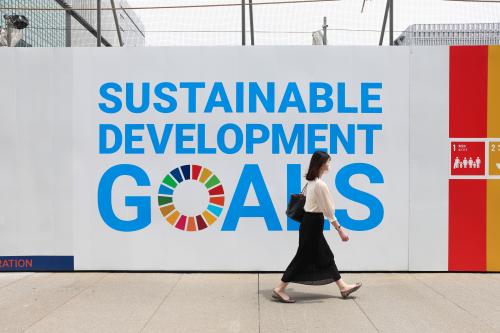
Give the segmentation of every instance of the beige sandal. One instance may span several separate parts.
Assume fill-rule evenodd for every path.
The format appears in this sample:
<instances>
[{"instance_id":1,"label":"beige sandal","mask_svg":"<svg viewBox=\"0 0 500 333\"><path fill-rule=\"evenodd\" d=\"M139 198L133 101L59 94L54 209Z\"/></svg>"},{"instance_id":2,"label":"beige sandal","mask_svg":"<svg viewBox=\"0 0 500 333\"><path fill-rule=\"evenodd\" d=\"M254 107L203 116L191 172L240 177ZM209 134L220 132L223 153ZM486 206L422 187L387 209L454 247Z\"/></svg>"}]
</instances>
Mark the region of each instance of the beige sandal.
<instances>
[{"instance_id":1,"label":"beige sandal","mask_svg":"<svg viewBox=\"0 0 500 333\"><path fill-rule=\"evenodd\" d=\"M350 289L343 291L341 291L341 294L343 298L346 298L352 293L359 289L362 285L361 281L360 283L359 281L355 286Z\"/></svg>"},{"instance_id":2,"label":"beige sandal","mask_svg":"<svg viewBox=\"0 0 500 333\"><path fill-rule=\"evenodd\" d=\"M288 300L283 298L282 296L277 293L273 290L272 295L273 298L277 299L281 302L286 303L295 303L296 301L294 299L290 298Z\"/></svg>"}]
</instances>

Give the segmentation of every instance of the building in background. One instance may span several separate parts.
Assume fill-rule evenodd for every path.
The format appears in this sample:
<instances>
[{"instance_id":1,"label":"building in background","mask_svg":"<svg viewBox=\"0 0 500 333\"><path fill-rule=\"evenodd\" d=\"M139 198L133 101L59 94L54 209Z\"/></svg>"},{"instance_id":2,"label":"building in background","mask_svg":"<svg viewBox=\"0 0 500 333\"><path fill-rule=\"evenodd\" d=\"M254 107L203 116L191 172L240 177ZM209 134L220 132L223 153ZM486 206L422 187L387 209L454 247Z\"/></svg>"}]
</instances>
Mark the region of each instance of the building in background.
<instances>
[{"instance_id":1,"label":"building in background","mask_svg":"<svg viewBox=\"0 0 500 333\"><path fill-rule=\"evenodd\" d=\"M118 23L124 46L145 46L145 31L143 24L135 12L126 8L130 7L126 0L114 0ZM96 8L96 0L56 0L63 6L68 6L75 9L74 14L78 15L84 19L93 29L97 30L97 10L84 10L89 9ZM95 36L76 19L73 14L71 18L71 46L96 46L97 41ZM112 46L120 46L112 10L103 10L101 13L101 25L103 45L108 43ZM102 0L102 8L112 8L111 0Z\"/></svg>"},{"instance_id":2,"label":"building in background","mask_svg":"<svg viewBox=\"0 0 500 333\"><path fill-rule=\"evenodd\" d=\"M16 45L20 47L73 47L84 46L91 47L97 45L97 16L95 0L33 0L29 1L19 0L2 0L0 7L0 25L5 25L3 14L18 14L26 16L31 24L24 30L24 38ZM145 38L144 25L134 11L130 9L126 0L114 0L119 28L124 46L145 46ZM101 16L102 46L120 46L116 24L111 10L103 10ZM111 8L111 0L102 0L102 8ZM10 7L27 8L24 10L5 10ZM30 10L29 8L43 8L48 10ZM68 10L53 10L63 8Z\"/></svg>"},{"instance_id":3,"label":"building in background","mask_svg":"<svg viewBox=\"0 0 500 333\"><path fill-rule=\"evenodd\" d=\"M402 46L413 45L421 46L444 45L496 45L500 44L500 23L470 23L465 24L415 24L410 26L395 40L394 44Z\"/></svg>"},{"instance_id":4,"label":"building in background","mask_svg":"<svg viewBox=\"0 0 500 333\"><path fill-rule=\"evenodd\" d=\"M64 11L53 11L49 9L60 8L56 1L48 0L33 0L29 1L17 0L2 0L0 7L0 26L6 26L4 15L17 14L26 16L29 20L29 24L27 28L23 30L23 37L16 46L23 47L63 47L66 45L65 32L65 15ZM34 8L44 8L48 9L43 11L27 10L19 10L13 11L3 9L9 7Z\"/></svg>"}]
</instances>

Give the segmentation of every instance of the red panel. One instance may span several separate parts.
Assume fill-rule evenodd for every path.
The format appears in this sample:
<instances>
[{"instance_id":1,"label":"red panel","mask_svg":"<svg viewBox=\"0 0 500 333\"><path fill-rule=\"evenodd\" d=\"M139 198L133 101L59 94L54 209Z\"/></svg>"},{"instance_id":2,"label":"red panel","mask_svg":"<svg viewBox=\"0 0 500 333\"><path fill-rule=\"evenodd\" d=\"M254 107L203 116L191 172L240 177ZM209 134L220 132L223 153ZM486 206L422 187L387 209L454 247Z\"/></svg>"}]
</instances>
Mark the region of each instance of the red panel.
<instances>
[{"instance_id":1,"label":"red panel","mask_svg":"<svg viewBox=\"0 0 500 333\"><path fill-rule=\"evenodd\" d=\"M488 46L455 46L450 48L450 85L449 89L450 99L450 124L449 126L451 138L482 138L487 137L487 101L488 53Z\"/></svg>"},{"instance_id":2,"label":"red panel","mask_svg":"<svg viewBox=\"0 0 500 333\"><path fill-rule=\"evenodd\" d=\"M451 179L449 182L449 252L448 269L451 271L486 271L486 179Z\"/></svg>"}]
</instances>

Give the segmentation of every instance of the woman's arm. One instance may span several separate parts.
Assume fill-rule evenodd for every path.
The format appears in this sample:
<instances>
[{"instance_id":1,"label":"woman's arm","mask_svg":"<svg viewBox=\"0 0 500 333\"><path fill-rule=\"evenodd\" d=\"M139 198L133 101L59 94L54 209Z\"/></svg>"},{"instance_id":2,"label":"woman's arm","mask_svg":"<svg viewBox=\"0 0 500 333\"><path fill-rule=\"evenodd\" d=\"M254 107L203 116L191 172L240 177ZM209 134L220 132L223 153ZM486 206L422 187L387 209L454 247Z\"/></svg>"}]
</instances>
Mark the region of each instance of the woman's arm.
<instances>
[{"instance_id":1,"label":"woman's arm","mask_svg":"<svg viewBox=\"0 0 500 333\"><path fill-rule=\"evenodd\" d=\"M347 241L350 239L341 227L337 220L335 216L335 209L331 194L326 184L318 184L319 191L315 193L319 204L322 209L325 216L339 233L339 235L343 241Z\"/></svg>"},{"instance_id":2,"label":"woman's arm","mask_svg":"<svg viewBox=\"0 0 500 333\"><path fill-rule=\"evenodd\" d=\"M330 222L334 227L337 231L341 227L337 220L335 216L335 209L333 201L330 193L328 187L324 184L319 183L317 187L318 191L315 193L317 197L318 202L325 216Z\"/></svg>"}]
</instances>

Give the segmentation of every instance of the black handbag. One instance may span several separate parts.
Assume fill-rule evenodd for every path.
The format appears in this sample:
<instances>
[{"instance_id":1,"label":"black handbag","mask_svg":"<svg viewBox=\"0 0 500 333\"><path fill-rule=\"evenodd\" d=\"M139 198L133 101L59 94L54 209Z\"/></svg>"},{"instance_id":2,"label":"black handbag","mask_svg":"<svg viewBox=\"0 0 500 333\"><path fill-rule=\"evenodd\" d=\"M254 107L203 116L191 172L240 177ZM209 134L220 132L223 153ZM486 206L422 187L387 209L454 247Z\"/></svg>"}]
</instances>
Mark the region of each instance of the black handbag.
<instances>
[{"instance_id":1,"label":"black handbag","mask_svg":"<svg viewBox=\"0 0 500 333\"><path fill-rule=\"evenodd\" d=\"M301 222L305 213L304 208L306 197L304 193L305 190L307 186L307 183L302 190L301 193L297 194L291 194L290 197L287 208L286 213L287 216L297 222Z\"/></svg>"}]
</instances>

